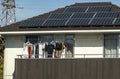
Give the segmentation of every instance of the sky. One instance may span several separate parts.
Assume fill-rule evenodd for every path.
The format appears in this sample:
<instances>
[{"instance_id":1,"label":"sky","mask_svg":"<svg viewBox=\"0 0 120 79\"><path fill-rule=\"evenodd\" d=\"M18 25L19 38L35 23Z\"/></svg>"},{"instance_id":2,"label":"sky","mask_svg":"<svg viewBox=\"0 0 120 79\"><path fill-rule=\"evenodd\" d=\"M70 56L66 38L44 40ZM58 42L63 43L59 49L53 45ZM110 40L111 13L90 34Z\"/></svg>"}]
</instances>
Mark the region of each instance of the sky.
<instances>
[{"instance_id":1,"label":"sky","mask_svg":"<svg viewBox=\"0 0 120 79\"><path fill-rule=\"evenodd\" d=\"M49 12L54 10L60 8L71 5L75 3L91 2L112 2L112 3L117 5L120 6L120 0L15 0L16 2L16 8L17 6L16 11L16 17L17 21L26 20L24 19L30 18L34 16L35 16ZM2 10L2 6L0 6L0 10ZM23 7L23 9L20 9L18 8ZM1 4L2 0L0 0L0 2Z\"/></svg>"}]
</instances>

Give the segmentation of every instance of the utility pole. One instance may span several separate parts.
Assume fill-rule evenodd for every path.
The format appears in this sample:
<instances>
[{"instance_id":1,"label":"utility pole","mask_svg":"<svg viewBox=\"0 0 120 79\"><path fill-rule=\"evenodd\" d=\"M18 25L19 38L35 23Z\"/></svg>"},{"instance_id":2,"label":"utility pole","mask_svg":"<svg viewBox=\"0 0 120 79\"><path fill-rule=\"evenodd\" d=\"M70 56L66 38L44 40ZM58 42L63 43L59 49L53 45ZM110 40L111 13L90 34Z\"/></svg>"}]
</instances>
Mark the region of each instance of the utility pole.
<instances>
[{"instance_id":1,"label":"utility pole","mask_svg":"<svg viewBox=\"0 0 120 79\"><path fill-rule=\"evenodd\" d=\"M1 26L5 26L10 24L16 22L16 18L15 14L16 16L15 11L16 5L15 4L15 0L2 0L2 4L1 2L2 7L1 18Z\"/></svg>"}]
</instances>

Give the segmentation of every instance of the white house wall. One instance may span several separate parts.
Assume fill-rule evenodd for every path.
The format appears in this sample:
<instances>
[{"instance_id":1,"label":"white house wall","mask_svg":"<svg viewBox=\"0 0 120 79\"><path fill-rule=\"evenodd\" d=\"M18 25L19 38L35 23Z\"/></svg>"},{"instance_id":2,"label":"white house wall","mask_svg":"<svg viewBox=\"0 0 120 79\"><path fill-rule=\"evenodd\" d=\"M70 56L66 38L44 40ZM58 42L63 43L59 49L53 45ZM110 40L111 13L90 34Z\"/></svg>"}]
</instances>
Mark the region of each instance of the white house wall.
<instances>
[{"instance_id":1,"label":"white house wall","mask_svg":"<svg viewBox=\"0 0 120 79\"><path fill-rule=\"evenodd\" d=\"M74 56L77 57L83 57L81 58L85 57L89 57L87 58L93 57L91 58L95 57L93 58L98 57L96 58L101 57L99 58L103 57L102 53L103 55L103 51L104 41L103 43L104 39L103 41L103 35L101 34L77 34L76 36L75 34L75 39L76 43L75 41L75 46L74 50L76 55ZM81 55L78 55L79 54ZM87 55L84 55L85 54Z\"/></svg>"},{"instance_id":2,"label":"white house wall","mask_svg":"<svg viewBox=\"0 0 120 79\"><path fill-rule=\"evenodd\" d=\"M15 58L17 58L17 55L22 53L23 48L24 38L23 36L6 36L5 39L6 44L5 42L6 46L5 44L5 49L4 58L5 56L4 61L4 79L13 79L15 64Z\"/></svg>"}]
</instances>

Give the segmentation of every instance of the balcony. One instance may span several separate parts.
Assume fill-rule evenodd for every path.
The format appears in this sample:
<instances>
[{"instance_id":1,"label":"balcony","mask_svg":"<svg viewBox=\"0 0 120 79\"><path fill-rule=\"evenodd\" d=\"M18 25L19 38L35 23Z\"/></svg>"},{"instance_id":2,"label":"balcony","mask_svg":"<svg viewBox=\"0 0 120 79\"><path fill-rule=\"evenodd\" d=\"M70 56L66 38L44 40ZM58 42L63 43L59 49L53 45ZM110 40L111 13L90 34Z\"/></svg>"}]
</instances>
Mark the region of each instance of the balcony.
<instances>
[{"instance_id":1,"label":"balcony","mask_svg":"<svg viewBox=\"0 0 120 79\"><path fill-rule=\"evenodd\" d=\"M115 58L104 58L104 55L99 54L100 58L90 57L91 55L84 54L80 54L81 58L77 58L73 57L69 58L62 58L65 56L61 56L61 58L29 58L16 58L15 61L15 79L120 79L120 59L113 56ZM17 57L24 57L21 55ZM93 57L93 55L97 56L98 55L92 54Z\"/></svg>"}]
</instances>

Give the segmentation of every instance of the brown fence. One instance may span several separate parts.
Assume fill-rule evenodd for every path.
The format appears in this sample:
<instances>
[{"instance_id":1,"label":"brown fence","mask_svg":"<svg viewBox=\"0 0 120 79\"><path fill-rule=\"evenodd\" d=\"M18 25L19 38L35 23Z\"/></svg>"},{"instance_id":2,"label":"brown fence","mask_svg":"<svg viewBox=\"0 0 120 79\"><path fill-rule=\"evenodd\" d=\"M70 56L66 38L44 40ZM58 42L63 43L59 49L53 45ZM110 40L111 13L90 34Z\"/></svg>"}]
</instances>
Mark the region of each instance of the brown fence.
<instances>
[{"instance_id":1,"label":"brown fence","mask_svg":"<svg viewBox=\"0 0 120 79\"><path fill-rule=\"evenodd\" d=\"M120 59L108 59L104 58L99 59L93 58L95 59L16 59L15 66L15 79L120 79Z\"/></svg>"}]
</instances>

